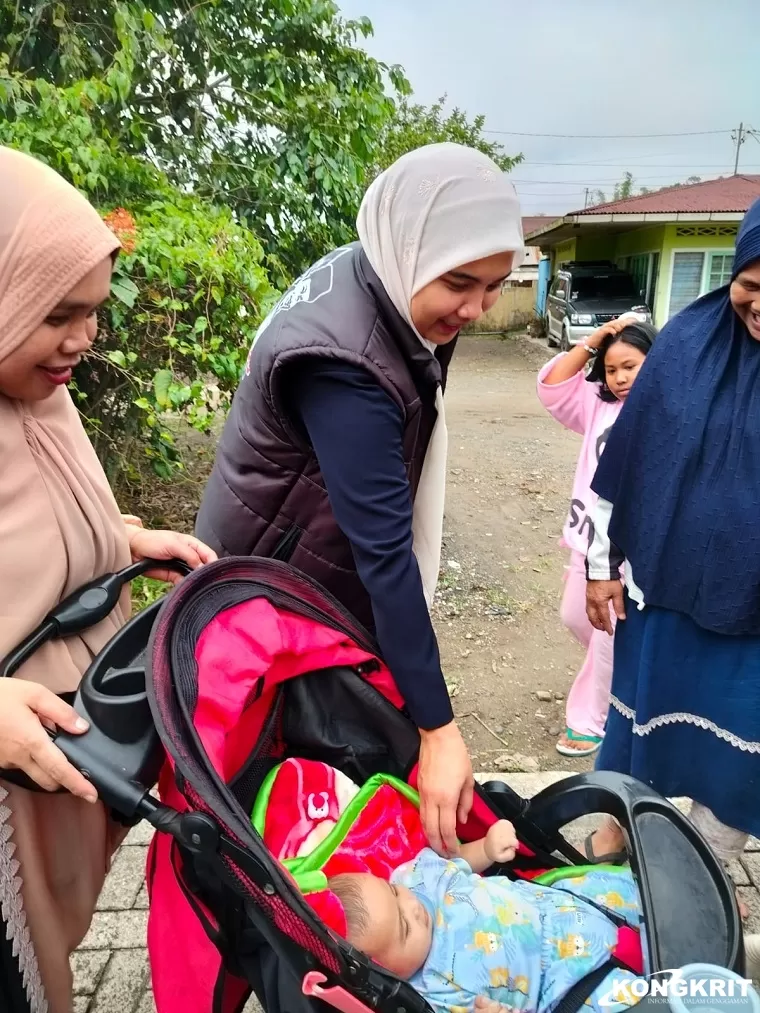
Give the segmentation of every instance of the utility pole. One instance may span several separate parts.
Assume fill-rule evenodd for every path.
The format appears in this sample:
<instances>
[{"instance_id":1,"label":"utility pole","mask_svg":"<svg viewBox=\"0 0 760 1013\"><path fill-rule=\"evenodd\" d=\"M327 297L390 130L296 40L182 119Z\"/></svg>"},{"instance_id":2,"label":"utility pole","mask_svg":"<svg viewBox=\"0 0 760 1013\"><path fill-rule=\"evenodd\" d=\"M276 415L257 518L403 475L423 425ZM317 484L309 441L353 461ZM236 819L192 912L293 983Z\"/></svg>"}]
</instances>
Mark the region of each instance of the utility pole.
<instances>
[{"instance_id":1,"label":"utility pole","mask_svg":"<svg viewBox=\"0 0 760 1013\"><path fill-rule=\"evenodd\" d=\"M743 122L739 124L738 132L732 132L732 140L736 139L736 149L735 156L734 175L738 174L740 151L741 146L746 138L746 133Z\"/></svg>"},{"instance_id":2,"label":"utility pole","mask_svg":"<svg viewBox=\"0 0 760 1013\"><path fill-rule=\"evenodd\" d=\"M591 188L587 187L585 188L584 207L585 210L586 206L587 208L590 189Z\"/></svg>"}]
</instances>

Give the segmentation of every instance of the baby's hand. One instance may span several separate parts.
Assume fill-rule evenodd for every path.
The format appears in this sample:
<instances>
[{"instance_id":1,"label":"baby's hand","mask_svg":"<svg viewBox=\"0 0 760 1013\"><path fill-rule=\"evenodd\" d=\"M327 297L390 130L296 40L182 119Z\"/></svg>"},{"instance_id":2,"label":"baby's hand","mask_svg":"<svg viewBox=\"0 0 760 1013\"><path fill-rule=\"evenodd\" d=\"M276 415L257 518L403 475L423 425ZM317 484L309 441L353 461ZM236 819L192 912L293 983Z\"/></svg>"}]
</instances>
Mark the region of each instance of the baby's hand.
<instances>
[{"instance_id":1,"label":"baby's hand","mask_svg":"<svg viewBox=\"0 0 760 1013\"><path fill-rule=\"evenodd\" d=\"M504 864L514 860L518 842L513 824L506 820L500 820L490 827L486 835L485 844L486 856L492 864Z\"/></svg>"}]
</instances>

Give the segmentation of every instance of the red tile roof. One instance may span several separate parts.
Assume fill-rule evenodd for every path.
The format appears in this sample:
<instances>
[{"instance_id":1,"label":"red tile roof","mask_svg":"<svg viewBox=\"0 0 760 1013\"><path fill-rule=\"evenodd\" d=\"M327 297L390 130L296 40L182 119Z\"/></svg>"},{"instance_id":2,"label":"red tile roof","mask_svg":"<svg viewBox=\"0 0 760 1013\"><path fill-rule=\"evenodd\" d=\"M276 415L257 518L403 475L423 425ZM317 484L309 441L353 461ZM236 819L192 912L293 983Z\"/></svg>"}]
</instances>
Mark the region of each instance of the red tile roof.
<instances>
[{"instance_id":1,"label":"red tile roof","mask_svg":"<svg viewBox=\"0 0 760 1013\"><path fill-rule=\"evenodd\" d=\"M598 214L656 214L745 212L760 195L760 175L737 175L678 187L669 187L663 190L586 208L572 213L579 216Z\"/></svg>"},{"instance_id":2,"label":"red tile roof","mask_svg":"<svg viewBox=\"0 0 760 1013\"><path fill-rule=\"evenodd\" d=\"M549 225L559 217L555 215L540 215L538 216L528 216L522 218L523 234L527 236L532 233Z\"/></svg>"}]
</instances>

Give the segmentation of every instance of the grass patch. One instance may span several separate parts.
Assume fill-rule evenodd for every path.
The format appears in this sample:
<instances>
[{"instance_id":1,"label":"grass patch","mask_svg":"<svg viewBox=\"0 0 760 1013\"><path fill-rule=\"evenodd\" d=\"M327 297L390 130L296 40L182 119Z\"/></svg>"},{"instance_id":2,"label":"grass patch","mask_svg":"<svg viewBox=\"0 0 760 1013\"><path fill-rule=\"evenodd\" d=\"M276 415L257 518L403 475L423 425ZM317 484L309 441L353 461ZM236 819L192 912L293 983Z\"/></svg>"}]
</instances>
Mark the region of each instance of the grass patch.
<instances>
[{"instance_id":1,"label":"grass patch","mask_svg":"<svg viewBox=\"0 0 760 1013\"><path fill-rule=\"evenodd\" d=\"M486 593L486 598L490 605L503 609L513 616L517 616L528 611L530 607L529 603L516 599L501 588L489 588Z\"/></svg>"},{"instance_id":2,"label":"grass patch","mask_svg":"<svg viewBox=\"0 0 760 1013\"><path fill-rule=\"evenodd\" d=\"M141 576L135 579L131 585L131 597L133 613L138 613L165 595L170 588L170 584Z\"/></svg>"}]
</instances>

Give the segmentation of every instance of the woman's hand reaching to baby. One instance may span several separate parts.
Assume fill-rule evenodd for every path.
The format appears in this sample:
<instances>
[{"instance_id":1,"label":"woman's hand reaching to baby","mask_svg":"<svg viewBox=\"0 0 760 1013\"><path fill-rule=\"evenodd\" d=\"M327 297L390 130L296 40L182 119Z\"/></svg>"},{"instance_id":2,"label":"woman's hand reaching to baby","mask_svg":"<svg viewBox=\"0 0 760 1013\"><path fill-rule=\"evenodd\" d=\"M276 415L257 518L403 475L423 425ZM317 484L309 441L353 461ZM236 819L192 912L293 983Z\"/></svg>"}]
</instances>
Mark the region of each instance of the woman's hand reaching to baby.
<instances>
[{"instance_id":1,"label":"woman's hand reaching to baby","mask_svg":"<svg viewBox=\"0 0 760 1013\"><path fill-rule=\"evenodd\" d=\"M467 821L473 802L474 780L471 762L466 746L456 723L452 721L447 725L431 731L421 731L421 743L418 772L418 789L420 797L420 816L430 847L440 855L454 855L458 854L457 823L463 824Z\"/></svg>"}]
</instances>

